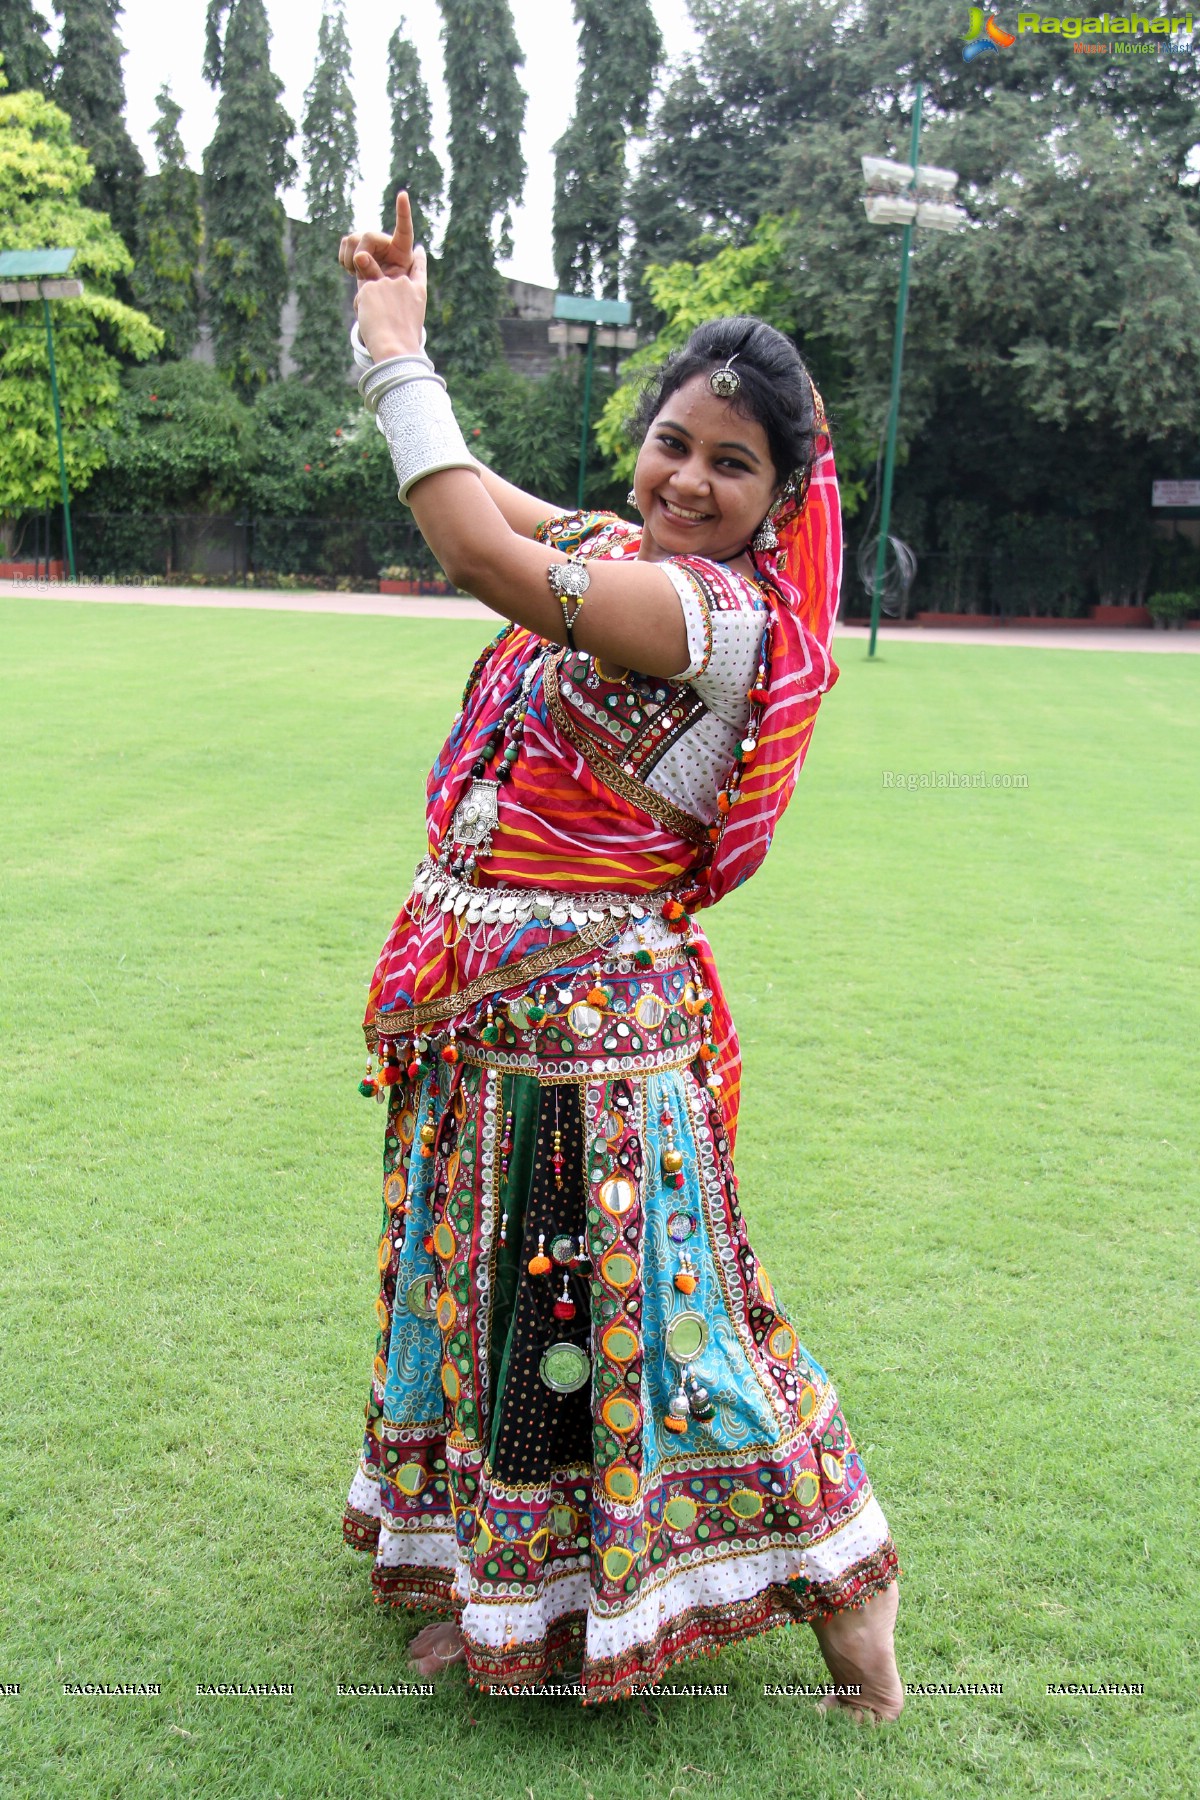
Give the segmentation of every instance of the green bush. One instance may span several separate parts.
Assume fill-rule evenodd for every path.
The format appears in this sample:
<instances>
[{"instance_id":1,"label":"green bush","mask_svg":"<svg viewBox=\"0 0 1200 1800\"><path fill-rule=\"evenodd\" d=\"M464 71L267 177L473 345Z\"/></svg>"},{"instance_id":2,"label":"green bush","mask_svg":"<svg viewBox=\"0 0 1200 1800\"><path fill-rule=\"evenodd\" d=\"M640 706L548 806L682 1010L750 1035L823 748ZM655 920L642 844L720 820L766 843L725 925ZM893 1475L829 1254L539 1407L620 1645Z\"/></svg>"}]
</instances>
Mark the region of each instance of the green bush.
<instances>
[{"instance_id":1,"label":"green bush","mask_svg":"<svg viewBox=\"0 0 1200 1800\"><path fill-rule=\"evenodd\" d=\"M118 513L199 513L232 510L240 505L248 459L253 455L254 415L211 366L191 360L127 369L122 376L116 425L102 433L106 463L87 486L85 503L88 511Z\"/></svg>"},{"instance_id":2,"label":"green bush","mask_svg":"<svg viewBox=\"0 0 1200 1800\"><path fill-rule=\"evenodd\" d=\"M1154 594L1146 601L1153 621L1165 624L1181 623L1200 609L1200 594L1183 590L1174 590Z\"/></svg>"}]
</instances>

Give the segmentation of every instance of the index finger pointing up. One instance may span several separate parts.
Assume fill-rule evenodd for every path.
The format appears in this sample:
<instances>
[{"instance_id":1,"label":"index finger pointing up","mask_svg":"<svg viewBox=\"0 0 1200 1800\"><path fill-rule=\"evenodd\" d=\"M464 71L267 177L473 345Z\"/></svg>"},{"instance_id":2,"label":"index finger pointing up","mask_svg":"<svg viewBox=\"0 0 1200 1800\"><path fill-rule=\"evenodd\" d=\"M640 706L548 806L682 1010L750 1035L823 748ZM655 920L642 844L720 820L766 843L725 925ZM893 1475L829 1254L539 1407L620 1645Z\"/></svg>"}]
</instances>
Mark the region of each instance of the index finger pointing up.
<instances>
[{"instance_id":1,"label":"index finger pointing up","mask_svg":"<svg viewBox=\"0 0 1200 1800\"><path fill-rule=\"evenodd\" d=\"M406 190L402 189L396 195L395 210L396 222L386 260L406 269L412 258L414 235L410 201Z\"/></svg>"}]
</instances>

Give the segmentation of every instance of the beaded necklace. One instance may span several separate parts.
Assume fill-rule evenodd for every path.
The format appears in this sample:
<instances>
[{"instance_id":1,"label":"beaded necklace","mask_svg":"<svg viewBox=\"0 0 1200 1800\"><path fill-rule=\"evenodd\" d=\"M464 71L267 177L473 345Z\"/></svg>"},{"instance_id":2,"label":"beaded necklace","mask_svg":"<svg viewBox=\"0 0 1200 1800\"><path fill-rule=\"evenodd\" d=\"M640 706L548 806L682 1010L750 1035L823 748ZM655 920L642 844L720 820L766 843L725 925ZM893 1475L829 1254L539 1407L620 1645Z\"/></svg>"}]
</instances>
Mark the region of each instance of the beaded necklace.
<instances>
[{"instance_id":1,"label":"beaded necklace","mask_svg":"<svg viewBox=\"0 0 1200 1800\"><path fill-rule=\"evenodd\" d=\"M499 787L511 778L512 770L519 758L532 688L543 661L553 646L547 645L528 663L515 695L478 747L471 768L471 787L459 803L436 852L437 863L455 878L472 880L479 860L490 852L492 834L499 821ZM460 719L492 654L515 627L509 623L477 658L465 685L460 712Z\"/></svg>"}]
</instances>

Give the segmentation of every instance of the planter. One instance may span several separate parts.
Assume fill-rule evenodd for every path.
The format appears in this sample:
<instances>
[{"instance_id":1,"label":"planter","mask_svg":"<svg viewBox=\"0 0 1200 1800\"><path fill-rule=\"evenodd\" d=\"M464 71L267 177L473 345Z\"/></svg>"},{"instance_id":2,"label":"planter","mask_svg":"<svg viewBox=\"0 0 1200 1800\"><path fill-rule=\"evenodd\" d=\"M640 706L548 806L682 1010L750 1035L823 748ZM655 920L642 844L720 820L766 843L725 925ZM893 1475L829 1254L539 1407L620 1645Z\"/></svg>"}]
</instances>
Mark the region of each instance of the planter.
<instances>
[{"instance_id":1,"label":"planter","mask_svg":"<svg viewBox=\"0 0 1200 1800\"><path fill-rule=\"evenodd\" d=\"M961 626L983 628L994 628L1001 624L1000 620L990 615L983 614L919 611L916 615L916 624L923 626Z\"/></svg>"},{"instance_id":2,"label":"planter","mask_svg":"<svg viewBox=\"0 0 1200 1800\"><path fill-rule=\"evenodd\" d=\"M1112 605L1099 604L1092 606L1089 610L1091 620L1094 624L1118 628L1146 628L1151 622L1149 610L1146 606Z\"/></svg>"},{"instance_id":3,"label":"planter","mask_svg":"<svg viewBox=\"0 0 1200 1800\"><path fill-rule=\"evenodd\" d=\"M994 629L1059 629L1090 628L1097 622L1089 618L1065 617L1054 615L1008 615L1002 616L929 612L919 612L916 616L918 625L934 627L946 626Z\"/></svg>"},{"instance_id":4,"label":"planter","mask_svg":"<svg viewBox=\"0 0 1200 1800\"><path fill-rule=\"evenodd\" d=\"M33 560L11 561L0 561L0 578L14 580L31 580L38 579L59 581L63 580L64 566L62 559L53 559L48 562L39 563Z\"/></svg>"},{"instance_id":5,"label":"planter","mask_svg":"<svg viewBox=\"0 0 1200 1800\"><path fill-rule=\"evenodd\" d=\"M394 580L380 577L378 586L380 594L397 595L430 596L455 595L458 591L450 582L443 579L425 578Z\"/></svg>"},{"instance_id":6,"label":"planter","mask_svg":"<svg viewBox=\"0 0 1200 1800\"><path fill-rule=\"evenodd\" d=\"M1077 628L1092 629L1096 622L1089 618L1065 617L1050 615L1032 615L1026 616L1012 615L1003 620L1006 625L1018 628L1072 629Z\"/></svg>"}]
</instances>

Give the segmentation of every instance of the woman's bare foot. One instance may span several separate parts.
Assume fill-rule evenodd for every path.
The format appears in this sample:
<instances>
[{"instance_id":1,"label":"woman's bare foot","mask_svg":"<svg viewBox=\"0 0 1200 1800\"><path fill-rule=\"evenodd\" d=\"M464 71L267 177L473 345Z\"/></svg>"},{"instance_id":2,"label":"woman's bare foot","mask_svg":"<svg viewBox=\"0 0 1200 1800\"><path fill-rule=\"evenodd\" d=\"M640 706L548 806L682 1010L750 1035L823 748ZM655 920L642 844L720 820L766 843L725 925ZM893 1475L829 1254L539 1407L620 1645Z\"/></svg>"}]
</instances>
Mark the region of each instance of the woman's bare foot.
<instances>
[{"instance_id":1,"label":"woman's bare foot","mask_svg":"<svg viewBox=\"0 0 1200 1800\"><path fill-rule=\"evenodd\" d=\"M433 1675L449 1664L465 1661L465 1645L461 1631L456 1621L441 1621L423 1628L408 1645L408 1654L418 1672L423 1675Z\"/></svg>"},{"instance_id":2,"label":"woman's bare foot","mask_svg":"<svg viewBox=\"0 0 1200 1800\"><path fill-rule=\"evenodd\" d=\"M860 1688L857 1696L824 1696L817 1709L827 1713L836 1707L846 1710L860 1723L875 1725L898 1718L905 1700L895 1658L894 1632L899 1602L898 1584L894 1582L861 1607L843 1609L812 1627L835 1685Z\"/></svg>"}]
</instances>

